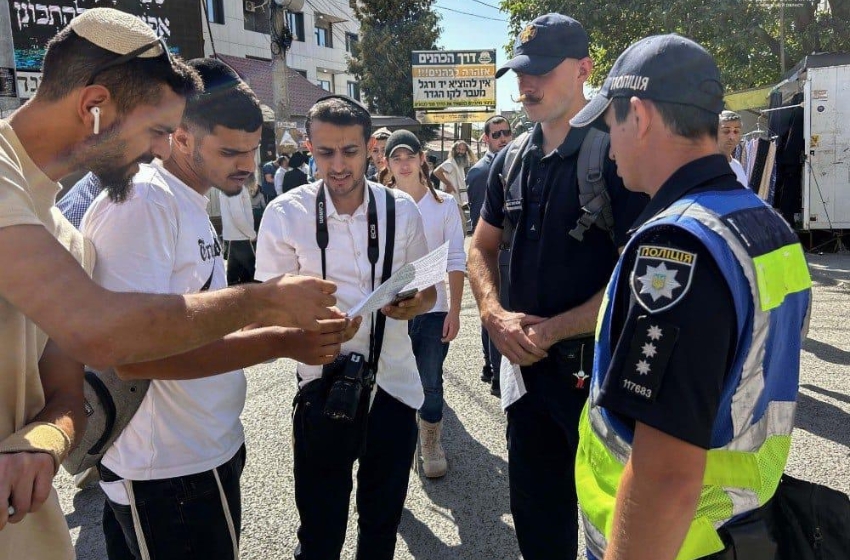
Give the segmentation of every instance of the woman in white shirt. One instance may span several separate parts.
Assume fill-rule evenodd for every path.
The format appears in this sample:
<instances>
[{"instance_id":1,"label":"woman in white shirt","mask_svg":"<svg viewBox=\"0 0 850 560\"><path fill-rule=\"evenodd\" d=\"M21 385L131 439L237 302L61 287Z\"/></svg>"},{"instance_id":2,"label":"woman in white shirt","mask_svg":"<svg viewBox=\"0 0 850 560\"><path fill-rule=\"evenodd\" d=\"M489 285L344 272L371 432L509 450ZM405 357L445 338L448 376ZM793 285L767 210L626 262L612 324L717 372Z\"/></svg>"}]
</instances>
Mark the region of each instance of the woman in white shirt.
<instances>
[{"instance_id":1,"label":"woman in white shirt","mask_svg":"<svg viewBox=\"0 0 850 560\"><path fill-rule=\"evenodd\" d=\"M418 139L410 131L400 130L393 133L387 141L385 152L391 176L389 186L403 191L416 201L422 216L429 252L449 242L448 273L450 298L447 298L444 281L437 285L437 301L431 312L416 317L409 322L409 332L426 399L419 411L420 443L425 477L434 478L445 475L447 468L445 453L440 441L442 428L443 402L443 387L442 370L450 342L457 336L465 270L464 236L462 223L453 197L449 194L435 190L428 179L425 157Z\"/></svg>"}]
</instances>

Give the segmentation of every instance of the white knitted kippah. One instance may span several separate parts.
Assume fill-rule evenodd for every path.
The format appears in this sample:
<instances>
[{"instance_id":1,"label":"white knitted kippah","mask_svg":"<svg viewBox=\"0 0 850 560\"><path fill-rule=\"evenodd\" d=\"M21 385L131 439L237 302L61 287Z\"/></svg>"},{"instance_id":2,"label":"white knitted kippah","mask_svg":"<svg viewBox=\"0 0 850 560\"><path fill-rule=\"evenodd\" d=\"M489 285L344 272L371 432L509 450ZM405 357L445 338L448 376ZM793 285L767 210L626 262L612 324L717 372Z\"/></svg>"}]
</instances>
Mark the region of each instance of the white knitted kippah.
<instances>
[{"instance_id":1,"label":"white knitted kippah","mask_svg":"<svg viewBox=\"0 0 850 560\"><path fill-rule=\"evenodd\" d=\"M94 8L88 10L71 20L68 27L79 36L100 47L114 53L122 55L129 53L145 45L157 40L157 36L151 27L134 15L111 8ZM157 44L138 56L142 58L152 58L162 55L162 47Z\"/></svg>"}]
</instances>

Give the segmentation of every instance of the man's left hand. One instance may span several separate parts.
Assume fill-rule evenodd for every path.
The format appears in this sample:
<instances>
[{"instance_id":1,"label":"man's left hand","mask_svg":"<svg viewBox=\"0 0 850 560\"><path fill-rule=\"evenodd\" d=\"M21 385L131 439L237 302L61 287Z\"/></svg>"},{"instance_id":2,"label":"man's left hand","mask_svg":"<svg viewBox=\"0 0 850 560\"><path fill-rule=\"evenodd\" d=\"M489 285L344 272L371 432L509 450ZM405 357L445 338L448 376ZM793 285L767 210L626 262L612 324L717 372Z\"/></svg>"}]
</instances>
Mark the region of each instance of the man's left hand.
<instances>
[{"instance_id":1,"label":"man's left hand","mask_svg":"<svg viewBox=\"0 0 850 560\"><path fill-rule=\"evenodd\" d=\"M455 339L459 331L460 323L459 312L454 312L450 311L446 316L444 321L441 342L448 343Z\"/></svg>"},{"instance_id":2,"label":"man's left hand","mask_svg":"<svg viewBox=\"0 0 850 560\"><path fill-rule=\"evenodd\" d=\"M424 291L420 291L413 297L399 302L395 304L384 306L380 311L385 315L390 318L398 320L410 320L419 315L428 311L433 306L433 302L426 297Z\"/></svg>"},{"instance_id":3,"label":"man's left hand","mask_svg":"<svg viewBox=\"0 0 850 560\"><path fill-rule=\"evenodd\" d=\"M548 319L541 322L523 325L523 329L530 340L538 347L547 351L556 341L552 340L549 331L549 321Z\"/></svg>"}]
</instances>

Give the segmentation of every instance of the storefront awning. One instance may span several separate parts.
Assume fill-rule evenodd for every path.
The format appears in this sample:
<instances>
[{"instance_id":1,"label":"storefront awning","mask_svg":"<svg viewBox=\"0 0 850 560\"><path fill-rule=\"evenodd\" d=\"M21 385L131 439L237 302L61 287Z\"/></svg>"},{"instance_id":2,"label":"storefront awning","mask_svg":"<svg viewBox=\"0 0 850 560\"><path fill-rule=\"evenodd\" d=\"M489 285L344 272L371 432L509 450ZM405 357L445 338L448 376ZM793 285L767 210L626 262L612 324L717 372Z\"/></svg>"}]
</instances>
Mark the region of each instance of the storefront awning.
<instances>
[{"instance_id":1,"label":"storefront awning","mask_svg":"<svg viewBox=\"0 0 850 560\"><path fill-rule=\"evenodd\" d=\"M769 98L771 91L776 87L773 85L763 87L750 89L727 94L724 98L726 108L733 111L741 111L749 109L757 109L769 107Z\"/></svg>"}]
</instances>

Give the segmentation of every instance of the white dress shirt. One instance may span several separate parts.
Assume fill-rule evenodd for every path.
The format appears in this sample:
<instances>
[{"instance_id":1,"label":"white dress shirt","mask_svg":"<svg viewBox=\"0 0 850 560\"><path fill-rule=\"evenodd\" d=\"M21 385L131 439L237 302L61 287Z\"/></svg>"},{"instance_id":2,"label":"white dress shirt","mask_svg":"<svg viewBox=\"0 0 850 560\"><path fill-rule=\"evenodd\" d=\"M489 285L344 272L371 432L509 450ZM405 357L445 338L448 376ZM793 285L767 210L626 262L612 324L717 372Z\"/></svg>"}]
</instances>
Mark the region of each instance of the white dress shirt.
<instances>
[{"instance_id":1,"label":"white dress shirt","mask_svg":"<svg viewBox=\"0 0 850 560\"><path fill-rule=\"evenodd\" d=\"M371 190L376 196L380 253L375 268L376 273L375 288L381 283L386 235L386 195L396 199L396 231L392 267L393 273L404 265L427 254L427 244L420 213L413 199L401 191L388 189L376 183L367 182L363 203L350 215L339 215L329 194L326 190L329 244L326 250L327 279L337 284L337 305L343 312L351 308L371 292L371 266L367 254L367 209ZM288 273L322 278L321 253L316 240L316 199L321 181L296 188L275 199L267 208L261 223L258 237L255 279L263 281ZM418 410L424 401L423 390L408 334L408 322L387 318L384 339L376 377L377 385L400 402ZM358 352L368 358L369 350L370 317L364 317L363 323L354 338L342 345L342 353ZM321 377L322 367L299 363L297 369L302 385Z\"/></svg>"},{"instance_id":2,"label":"white dress shirt","mask_svg":"<svg viewBox=\"0 0 850 560\"><path fill-rule=\"evenodd\" d=\"M283 181L284 177L288 170L288 169L281 166L276 170L274 177L274 185L275 191L278 196L282 194L282 189Z\"/></svg>"},{"instance_id":3,"label":"white dress shirt","mask_svg":"<svg viewBox=\"0 0 850 560\"><path fill-rule=\"evenodd\" d=\"M429 190L418 202L424 225L424 229L429 251L433 251L447 241L449 242L449 249L447 265L447 272L466 272L466 257L464 247L464 235L459 213L453 195L440 191L435 191L443 202L438 202ZM430 312L447 312L449 308L445 281L441 281L435 287L437 291L437 300Z\"/></svg>"},{"instance_id":4,"label":"white dress shirt","mask_svg":"<svg viewBox=\"0 0 850 560\"><path fill-rule=\"evenodd\" d=\"M251 197L247 189L243 188L237 196L228 196L223 193L219 193L219 197L222 225L222 238L227 241L256 240L256 233L254 229L253 212Z\"/></svg>"},{"instance_id":5,"label":"white dress shirt","mask_svg":"<svg viewBox=\"0 0 850 560\"><path fill-rule=\"evenodd\" d=\"M733 158L729 162L731 167L734 172L739 183L748 188L749 188L749 181L746 172L741 163L737 159Z\"/></svg>"}]
</instances>

